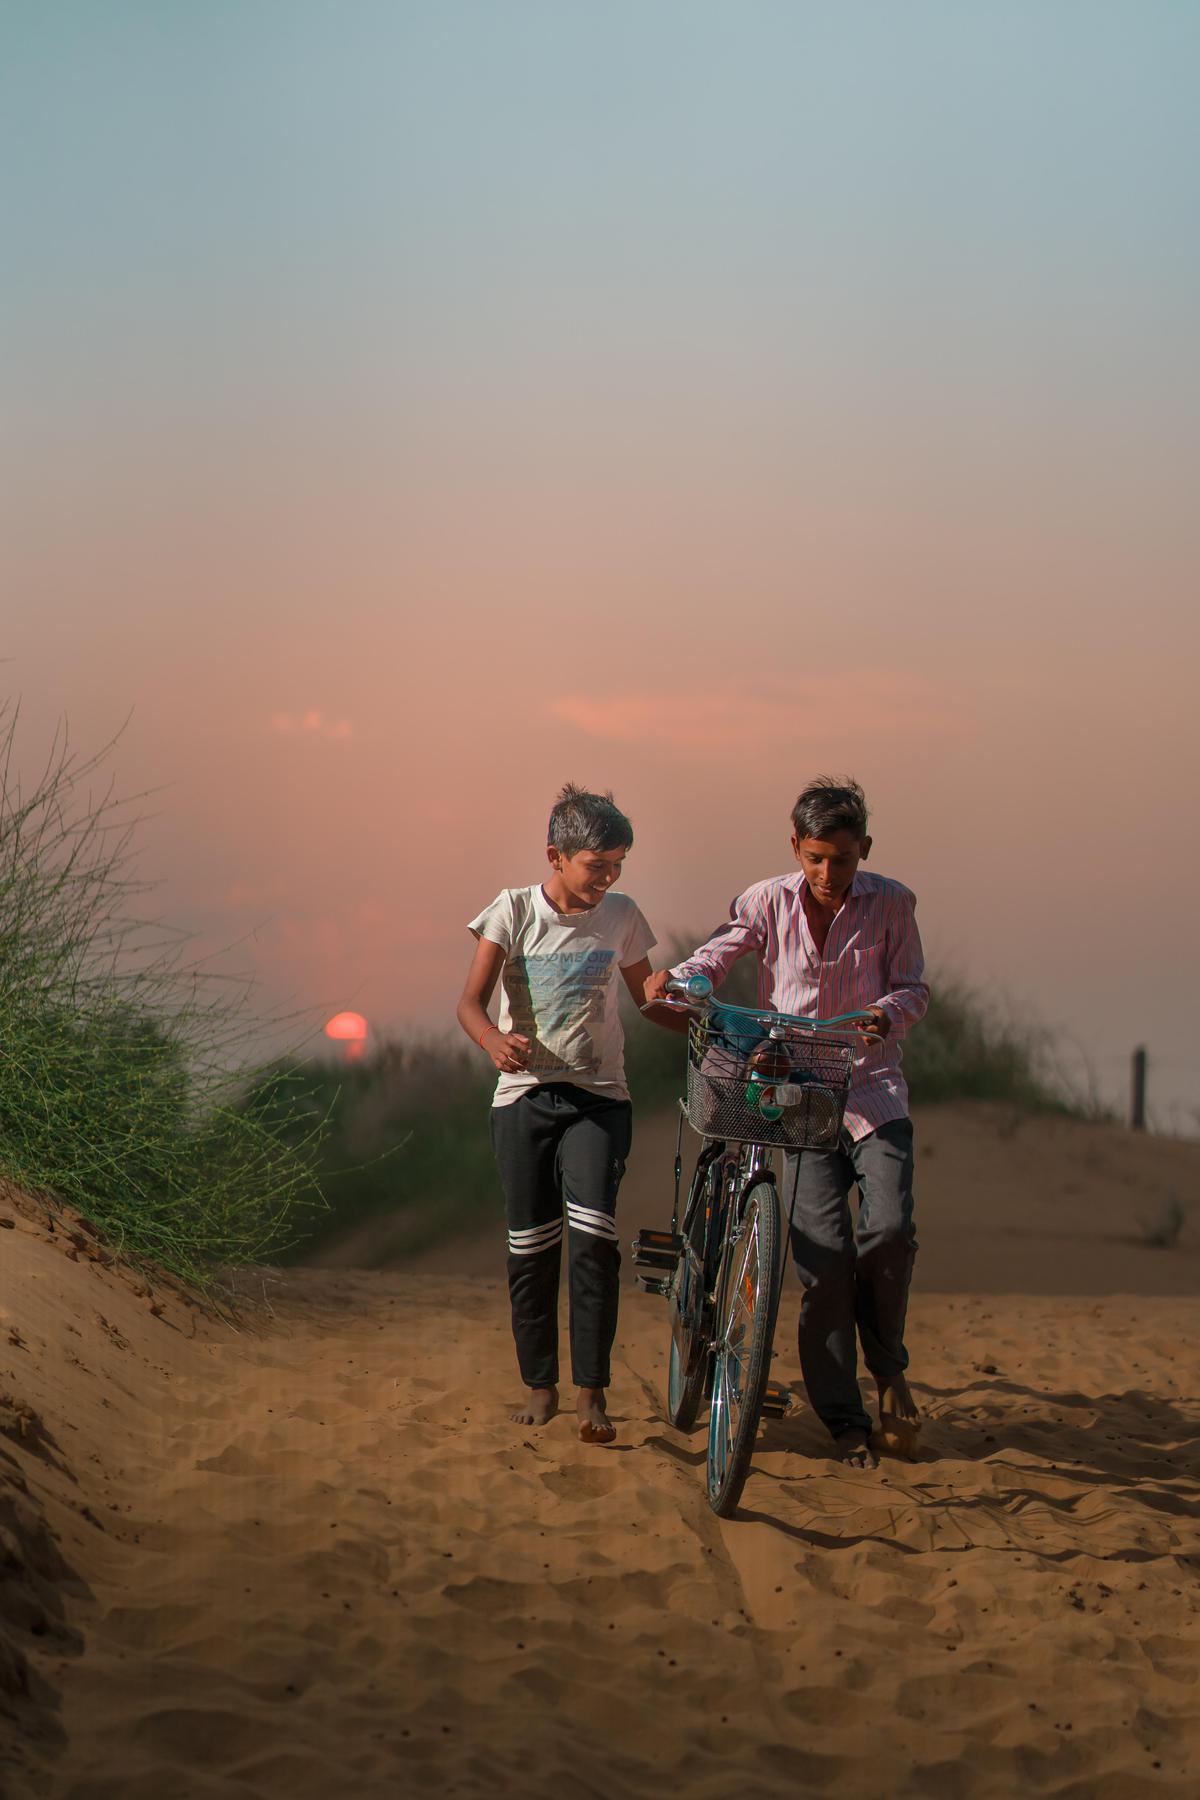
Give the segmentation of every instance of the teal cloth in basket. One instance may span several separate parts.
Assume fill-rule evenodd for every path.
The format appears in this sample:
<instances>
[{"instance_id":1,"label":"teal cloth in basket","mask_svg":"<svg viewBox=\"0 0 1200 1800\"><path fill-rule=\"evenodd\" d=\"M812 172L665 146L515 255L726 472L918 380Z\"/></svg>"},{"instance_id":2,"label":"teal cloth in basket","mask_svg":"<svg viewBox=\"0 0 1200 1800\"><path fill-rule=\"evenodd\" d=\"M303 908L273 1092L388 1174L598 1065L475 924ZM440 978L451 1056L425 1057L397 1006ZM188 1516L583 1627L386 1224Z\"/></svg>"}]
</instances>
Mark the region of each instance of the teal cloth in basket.
<instances>
[{"instance_id":1,"label":"teal cloth in basket","mask_svg":"<svg viewBox=\"0 0 1200 1800\"><path fill-rule=\"evenodd\" d=\"M715 1043L740 1056L747 1057L767 1035L767 1028L758 1020L735 1012L717 1003L713 1003L708 1018L710 1043Z\"/></svg>"},{"instance_id":2,"label":"teal cloth in basket","mask_svg":"<svg viewBox=\"0 0 1200 1800\"><path fill-rule=\"evenodd\" d=\"M748 1058L755 1048L767 1038L769 1027L760 1020L713 1002L708 1017L708 1045L740 1060ZM798 1103L799 1095L788 1092L818 1079L812 1070L793 1067L786 1082L779 1090L778 1097L783 1104ZM727 1079L734 1070L708 1067L707 1073L724 1075Z\"/></svg>"}]
</instances>

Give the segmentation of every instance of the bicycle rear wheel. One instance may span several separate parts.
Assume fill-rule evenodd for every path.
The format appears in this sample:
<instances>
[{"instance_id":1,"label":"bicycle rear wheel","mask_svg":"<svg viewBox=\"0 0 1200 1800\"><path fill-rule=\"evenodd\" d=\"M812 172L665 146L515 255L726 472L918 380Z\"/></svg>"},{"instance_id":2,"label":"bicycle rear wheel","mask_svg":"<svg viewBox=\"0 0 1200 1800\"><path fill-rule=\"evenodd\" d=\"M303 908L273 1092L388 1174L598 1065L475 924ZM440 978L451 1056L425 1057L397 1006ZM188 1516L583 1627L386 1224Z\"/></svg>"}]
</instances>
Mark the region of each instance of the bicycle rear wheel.
<instances>
[{"instance_id":1,"label":"bicycle rear wheel","mask_svg":"<svg viewBox=\"0 0 1200 1800\"><path fill-rule=\"evenodd\" d=\"M742 1227L737 1239L728 1245L718 1289L707 1463L707 1489L710 1506L719 1516L728 1517L736 1510L750 1467L770 1365L781 1250L778 1203L773 1181L756 1181L741 1206Z\"/></svg>"},{"instance_id":2,"label":"bicycle rear wheel","mask_svg":"<svg viewBox=\"0 0 1200 1800\"><path fill-rule=\"evenodd\" d=\"M722 1193L722 1165L712 1161L704 1173L701 1189L690 1198L685 1221L686 1248L682 1257L672 1309L672 1329L667 1380L667 1413L671 1425L686 1433L694 1428L707 1388L710 1360L707 1346L711 1331L707 1295L709 1286L707 1264L712 1235L718 1226Z\"/></svg>"},{"instance_id":3,"label":"bicycle rear wheel","mask_svg":"<svg viewBox=\"0 0 1200 1800\"><path fill-rule=\"evenodd\" d=\"M694 1428L703 1400L708 1368L708 1355L700 1355L690 1373L685 1375L678 1345L673 1336L670 1346L667 1389L667 1414L671 1425L682 1432L689 1432Z\"/></svg>"}]
</instances>

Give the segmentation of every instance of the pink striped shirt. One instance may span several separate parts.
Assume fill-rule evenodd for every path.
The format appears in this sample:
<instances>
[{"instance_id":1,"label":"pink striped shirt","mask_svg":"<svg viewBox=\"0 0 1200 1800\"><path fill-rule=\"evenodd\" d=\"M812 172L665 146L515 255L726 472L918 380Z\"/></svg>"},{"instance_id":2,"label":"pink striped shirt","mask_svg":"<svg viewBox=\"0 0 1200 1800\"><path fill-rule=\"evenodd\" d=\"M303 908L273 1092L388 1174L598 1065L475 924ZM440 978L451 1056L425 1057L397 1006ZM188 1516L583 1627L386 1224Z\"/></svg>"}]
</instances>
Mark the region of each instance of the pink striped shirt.
<instances>
[{"instance_id":1,"label":"pink striped shirt","mask_svg":"<svg viewBox=\"0 0 1200 1800\"><path fill-rule=\"evenodd\" d=\"M799 872L758 882L733 901L729 917L695 953L672 970L677 977L701 972L717 984L737 959L754 950L759 958L758 1002L761 1007L811 1017L829 1017L878 1005L889 1015L892 1029L882 1044L856 1051L845 1117L846 1128L856 1141L888 1121L908 1116L908 1091L901 1071L902 1037L925 1013L930 992L923 979L924 959L915 919L915 895L900 883L858 868L844 904L831 923L823 952L818 952L803 907L806 878Z\"/></svg>"}]
</instances>

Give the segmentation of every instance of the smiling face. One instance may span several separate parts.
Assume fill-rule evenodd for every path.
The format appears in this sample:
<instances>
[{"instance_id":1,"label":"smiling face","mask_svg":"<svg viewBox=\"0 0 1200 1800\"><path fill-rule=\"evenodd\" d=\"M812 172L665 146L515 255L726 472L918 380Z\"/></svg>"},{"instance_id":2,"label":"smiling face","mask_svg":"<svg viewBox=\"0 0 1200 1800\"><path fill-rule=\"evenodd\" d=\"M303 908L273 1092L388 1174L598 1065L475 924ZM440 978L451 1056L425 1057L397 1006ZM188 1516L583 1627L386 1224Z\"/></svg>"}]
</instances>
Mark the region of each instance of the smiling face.
<instances>
[{"instance_id":1,"label":"smiling face","mask_svg":"<svg viewBox=\"0 0 1200 1800\"><path fill-rule=\"evenodd\" d=\"M553 903L563 910L570 911L594 907L619 877L628 846L623 845L610 850L583 850L569 856L551 844L546 852L553 871L545 889Z\"/></svg>"},{"instance_id":2,"label":"smiling face","mask_svg":"<svg viewBox=\"0 0 1200 1800\"><path fill-rule=\"evenodd\" d=\"M870 836L858 837L849 830L838 830L823 838L793 836L792 841L794 852L814 896L822 907L840 908L852 883L860 862L868 856L871 844Z\"/></svg>"}]
</instances>

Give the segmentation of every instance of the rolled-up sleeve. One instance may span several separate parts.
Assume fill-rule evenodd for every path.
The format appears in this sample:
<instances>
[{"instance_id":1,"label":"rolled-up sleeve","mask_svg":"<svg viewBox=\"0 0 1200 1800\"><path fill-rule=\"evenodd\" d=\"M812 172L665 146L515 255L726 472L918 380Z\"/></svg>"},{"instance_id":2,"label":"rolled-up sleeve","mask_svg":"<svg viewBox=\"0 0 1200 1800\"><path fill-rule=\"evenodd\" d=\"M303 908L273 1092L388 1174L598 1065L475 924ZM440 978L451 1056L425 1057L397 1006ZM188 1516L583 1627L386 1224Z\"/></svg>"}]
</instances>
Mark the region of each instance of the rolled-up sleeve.
<instances>
[{"instance_id":1,"label":"rolled-up sleeve","mask_svg":"<svg viewBox=\"0 0 1200 1800\"><path fill-rule=\"evenodd\" d=\"M923 948L915 918L915 899L907 893L897 899L887 926L887 966L888 992L875 1003L888 1015L893 1025L904 1029L918 1022L926 1014L929 998L929 989L923 978L924 966Z\"/></svg>"},{"instance_id":2,"label":"rolled-up sleeve","mask_svg":"<svg viewBox=\"0 0 1200 1800\"><path fill-rule=\"evenodd\" d=\"M695 952L673 968L672 973L681 980L696 974L706 975L716 987L736 961L750 952L761 952L765 941L765 921L762 897L757 889L751 889L736 898L731 904L729 921L719 926Z\"/></svg>"}]
</instances>

